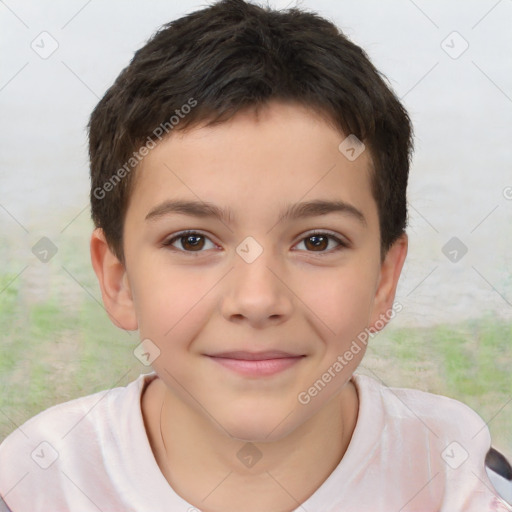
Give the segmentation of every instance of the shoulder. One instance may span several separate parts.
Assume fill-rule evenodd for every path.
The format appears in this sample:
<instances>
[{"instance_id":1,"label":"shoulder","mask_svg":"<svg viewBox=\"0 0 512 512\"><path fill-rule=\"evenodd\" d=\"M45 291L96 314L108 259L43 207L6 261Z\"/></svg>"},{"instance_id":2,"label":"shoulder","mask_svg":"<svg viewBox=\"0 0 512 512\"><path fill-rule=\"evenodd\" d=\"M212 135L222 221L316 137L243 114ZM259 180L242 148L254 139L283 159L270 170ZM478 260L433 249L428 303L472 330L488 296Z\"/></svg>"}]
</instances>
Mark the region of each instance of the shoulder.
<instances>
[{"instance_id":1,"label":"shoulder","mask_svg":"<svg viewBox=\"0 0 512 512\"><path fill-rule=\"evenodd\" d=\"M459 401L448 397L414 389L389 387L371 377L356 373L353 379L359 394L361 425L356 425L365 436L372 435L371 459L374 466L381 466L382 471L395 472L405 488L419 486L423 482L426 486L409 505L413 508L424 504L430 494L436 497L435 510L464 510L468 512L498 510L510 510L498 496L485 469L485 461L491 445L490 433L486 423L473 409Z\"/></svg>"},{"instance_id":2,"label":"shoulder","mask_svg":"<svg viewBox=\"0 0 512 512\"><path fill-rule=\"evenodd\" d=\"M399 420L407 424L412 423L417 423L423 427L432 431L439 437L474 439L477 435L482 440L490 443L490 437L486 424L476 411L465 404L455 399L440 395L431 393L416 389L389 387L370 377L358 374L354 376L356 384L361 392L371 400L380 402L386 420Z\"/></svg>"},{"instance_id":3,"label":"shoulder","mask_svg":"<svg viewBox=\"0 0 512 512\"><path fill-rule=\"evenodd\" d=\"M146 376L142 375L139 378L125 386L103 390L90 395L78 398L52 406L34 416L16 429L0 443L0 456L4 456L7 450L12 449L17 445L30 443L31 440L41 437L48 439L64 439L78 427L78 432L83 432L82 423L90 425L98 422L100 424L105 421L105 416L114 410L116 415L124 409L131 407L134 398L139 396Z\"/></svg>"},{"instance_id":4,"label":"shoulder","mask_svg":"<svg viewBox=\"0 0 512 512\"><path fill-rule=\"evenodd\" d=\"M9 435L0 445L0 494L14 511L18 502L26 504L27 496L31 493L45 492L50 484L53 490L70 483L65 479L80 466L82 473L90 472L93 467L98 479L108 480L103 464L106 454L106 445L110 451L116 443L111 441L122 436L123 426L136 415L140 415L140 397L144 384L152 378L151 374L141 376L126 386L109 389L53 406L34 416Z\"/></svg>"}]
</instances>

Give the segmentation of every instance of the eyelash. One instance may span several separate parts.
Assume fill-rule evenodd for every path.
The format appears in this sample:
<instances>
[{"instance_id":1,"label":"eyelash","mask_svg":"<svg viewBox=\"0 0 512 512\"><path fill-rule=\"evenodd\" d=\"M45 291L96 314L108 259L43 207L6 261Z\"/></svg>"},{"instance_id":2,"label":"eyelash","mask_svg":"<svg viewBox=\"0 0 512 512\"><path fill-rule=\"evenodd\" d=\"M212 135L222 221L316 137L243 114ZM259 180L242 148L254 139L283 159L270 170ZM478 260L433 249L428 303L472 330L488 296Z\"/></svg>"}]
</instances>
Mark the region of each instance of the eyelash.
<instances>
[{"instance_id":1,"label":"eyelash","mask_svg":"<svg viewBox=\"0 0 512 512\"><path fill-rule=\"evenodd\" d=\"M349 243L339 238L339 237L324 231L314 231L309 233L300 240L300 243L309 238L315 236L324 236L335 241L340 245L329 251L307 251L305 252L316 254L320 256L330 255L338 251L349 247ZM190 230L181 232L166 240L162 244L163 246L175 251L197 256L206 251L187 251L182 249L178 249L172 246L173 242L192 235L199 235L211 241L208 236L205 235L197 231Z\"/></svg>"}]
</instances>

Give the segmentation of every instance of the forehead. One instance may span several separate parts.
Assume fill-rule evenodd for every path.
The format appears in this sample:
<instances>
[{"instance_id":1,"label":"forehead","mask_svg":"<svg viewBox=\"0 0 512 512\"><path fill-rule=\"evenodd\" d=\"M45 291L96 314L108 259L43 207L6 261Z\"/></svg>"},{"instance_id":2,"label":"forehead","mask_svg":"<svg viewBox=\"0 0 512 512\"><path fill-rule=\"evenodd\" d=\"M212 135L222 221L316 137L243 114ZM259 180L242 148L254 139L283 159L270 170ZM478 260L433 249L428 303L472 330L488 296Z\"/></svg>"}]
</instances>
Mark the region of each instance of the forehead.
<instances>
[{"instance_id":1,"label":"forehead","mask_svg":"<svg viewBox=\"0 0 512 512\"><path fill-rule=\"evenodd\" d=\"M176 131L149 152L137 169L129 209L137 210L138 216L147 216L156 206L173 199L185 199L218 204L230 220L235 221L245 215L249 220L276 213L274 205L282 218L285 205L321 199L343 202L365 212L365 217L376 215L376 206L371 193L370 174L371 158L368 151L363 151L355 159L346 157L347 137L329 123L321 114L295 104L272 103L257 112L247 111L239 112L228 121L210 126L197 126L185 131Z\"/></svg>"}]
</instances>

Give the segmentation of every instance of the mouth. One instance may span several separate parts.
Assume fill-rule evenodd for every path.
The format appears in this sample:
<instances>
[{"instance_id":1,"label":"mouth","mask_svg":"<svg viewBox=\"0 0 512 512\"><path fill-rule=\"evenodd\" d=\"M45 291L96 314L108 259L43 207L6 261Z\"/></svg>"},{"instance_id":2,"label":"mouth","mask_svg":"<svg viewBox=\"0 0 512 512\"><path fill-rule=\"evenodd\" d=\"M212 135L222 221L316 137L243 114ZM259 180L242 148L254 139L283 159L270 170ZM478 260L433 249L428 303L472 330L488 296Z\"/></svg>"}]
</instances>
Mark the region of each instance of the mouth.
<instances>
[{"instance_id":1,"label":"mouth","mask_svg":"<svg viewBox=\"0 0 512 512\"><path fill-rule=\"evenodd\" d=\"M234 351L220 353L206 356L213 361L225 368L242 375L250 377L259 377L275 375L284 371L294 366L306 356L279 351L252 352L242 351Z\"/></svg>"}]
</instances>

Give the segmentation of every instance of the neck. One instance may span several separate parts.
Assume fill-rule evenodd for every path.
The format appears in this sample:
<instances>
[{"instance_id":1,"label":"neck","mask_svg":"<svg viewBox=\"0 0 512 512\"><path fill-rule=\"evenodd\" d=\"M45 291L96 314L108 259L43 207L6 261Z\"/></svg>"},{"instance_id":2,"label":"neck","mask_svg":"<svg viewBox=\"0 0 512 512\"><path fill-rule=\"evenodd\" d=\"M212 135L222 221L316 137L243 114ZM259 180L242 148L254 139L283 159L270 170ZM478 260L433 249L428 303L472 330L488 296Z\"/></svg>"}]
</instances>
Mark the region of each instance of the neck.
<instances>
[{"instance_id":1,"label":"neck","mask_svg":"<svg viewBox=\"0 0 512 512\"><path fill-rule=\"evenodd\" d=\"M357 420L358 406L357 393L352 380L316 414L285 437L273 442L249 443L230 437L210 420L192 410L171 393L159 379L155 379L148 387L142 401L143 413L150 442L157 462L164 476L177 494L204 512L232 511L293 510L311 496L339 464L348 446Z\"/></svg>"}]
</instances>

